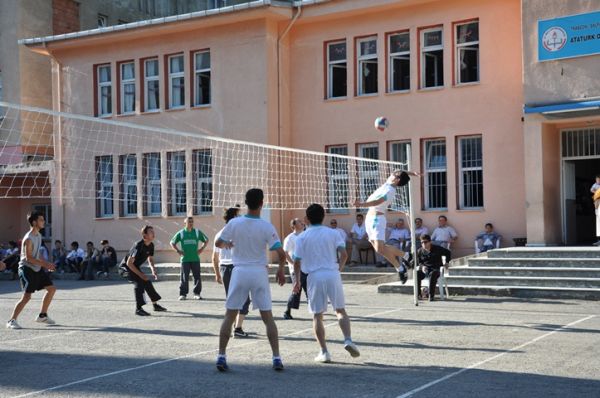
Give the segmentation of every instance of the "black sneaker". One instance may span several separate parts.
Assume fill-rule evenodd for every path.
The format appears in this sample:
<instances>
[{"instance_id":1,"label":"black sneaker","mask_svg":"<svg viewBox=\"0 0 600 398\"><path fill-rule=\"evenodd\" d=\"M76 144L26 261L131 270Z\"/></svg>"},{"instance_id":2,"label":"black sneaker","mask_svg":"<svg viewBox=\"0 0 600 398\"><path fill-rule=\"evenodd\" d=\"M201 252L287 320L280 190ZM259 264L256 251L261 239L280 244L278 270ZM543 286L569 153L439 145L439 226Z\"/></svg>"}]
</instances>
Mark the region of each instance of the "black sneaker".
<instances>
[{"instance_id":1,"label":"black sneaker","mask_svg":"<svg viewBox=\"0 0 600 398\"><path fill-rule=\"evenodd\" d=\"M135 313L136 315L141 316L150 316L150 313L146 312L144 309L140 308L135 311Z\"/></svg>"},{"instance_id":2,"label":"black sneaker","mask_svg":"<svg viewBox=\"0 0 600 398\"><path fill-rule=\"evenodd\" d=\"M399 278L402 284L404 284L406 283L408 279L408 275L406 271L399 271Z\"/></svg>"},{"instance_id":3,"label":"black sneaker","mask_svg":"<svg viewBox=\"0 0 600 398\"><path fill-rule=\"evenodd\" d=\"M248 337L248 333L246 332L240 327L241 328L235 328L234 331L234 337L237 338L243 338Z\"/></svg>"},{"instance_id":4,"label":"black sneaker","mask_svg":"<svg viewBox=\"0 0 600 398\"><path fill-rule=\"evenodd\" d=\"M273 363L272 368L276 371L283 371L284 369L284 367L281 359L279 358L275 358L277 359L273 359Z\"/></svg>"},{"instance_id":5,"label":"black sneaker","mask_svg":"<svg viewBox=\"0 0 600 398\"><path fill-rule=\"evenodd\" d=\"M287 311L283 313L283 318L287 320L292 320L294 319L291 314L291 313Z\"/></svg>"},{"instance_id":6,"label":"black sneaker","mask_svg":"<svg viewBox=\"0 0 600 398\"><path fill-rule=\"evenodd\" d=\"M154 304L153 307L154 311L157 312L163 312L167 311L167 309L158 304Z\"/></svg>"}]
</instances>

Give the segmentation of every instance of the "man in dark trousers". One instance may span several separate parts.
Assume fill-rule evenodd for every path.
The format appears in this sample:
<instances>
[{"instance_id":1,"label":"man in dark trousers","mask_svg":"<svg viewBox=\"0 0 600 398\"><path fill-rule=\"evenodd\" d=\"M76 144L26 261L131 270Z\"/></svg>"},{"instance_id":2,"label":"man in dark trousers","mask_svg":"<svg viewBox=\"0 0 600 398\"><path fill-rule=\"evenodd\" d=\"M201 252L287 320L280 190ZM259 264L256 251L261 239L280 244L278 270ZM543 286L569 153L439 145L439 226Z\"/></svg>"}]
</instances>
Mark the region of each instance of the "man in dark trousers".
<instances>
[{"instance_id":1,"label":"man in dark trousers","mask_svg":"<svg viewBox=\"0 0 600 398\"><path fill-rule=\"evenodd\" d=\"M136 309L135 314L141 316L147 316L151 315L142 308L146 303L144 299L144 292L147 293L153 305L154 312L163 312L167 310L157 303L161 298L154 288L153 284L140 268L147 261L150 266L154 280L158 279L153 259L154 251L153 241L155 237L153 227L148 225L141 229L142 239L134 244L129 253L126 264L130 271L128 277L130 281L134 283L134 288L136 303Z\"/></svg>"},{"instance_id":2,"label":"man in dark trousers","mask_svg":"<svg viewBox=\"0 0 600 398\"><path fill-rule=\"evenodd\" d=\"M420 239L422 247L417 250L417 261L421 268L417 273L417 286L419 293L421 290L421 282L425 277L429 278L429 301L433 301L435 296L435 290L438 278L440 277L440 269L451 260L451 252L443 247L431 244L431 235L423 234ZM445 263L442 258L445 257Z\"/></svg>"}]
</instances>

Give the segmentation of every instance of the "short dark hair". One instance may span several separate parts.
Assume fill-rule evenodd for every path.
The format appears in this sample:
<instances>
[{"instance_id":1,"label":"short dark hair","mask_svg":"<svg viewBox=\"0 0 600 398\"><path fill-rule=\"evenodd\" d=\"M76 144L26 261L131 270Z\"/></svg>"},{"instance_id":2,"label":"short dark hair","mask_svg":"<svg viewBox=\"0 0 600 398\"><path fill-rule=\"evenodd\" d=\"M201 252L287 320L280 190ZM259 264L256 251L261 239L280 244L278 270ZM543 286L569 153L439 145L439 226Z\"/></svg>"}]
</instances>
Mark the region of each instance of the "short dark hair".
<instances>
[{"instance_id":1,"label":"short dark hair","mask_svg":"<svg viewBox=\"0 0 600 398\"><path fill-rule=\"evenodd\" d=\"M422 218L418 217L414 219L416 220L414 221L419 221L423 222Z\"/></svg>"},{"instance_id":2,"label":"short dark hair","mask_svg":"<svg viewBox=\"0 0 600 398\"><path fill-rule=\"evenodd\" d=\"M43 217L43 215L41 212L35 211L27 215L27 220L31 227L32 225L33 227L33 222L37 221L40 217Z\"/></svg>"},{"instance_id":3,"label":"short dark hair","mask_svg":"<svg viewBox=\"0 0 600 398\"><path fill-rule=\"evenodd\" d=\"M153 227L150 225L146 225L141 229L141 233L144 235L145 235L151 230L153 230Z\"/></svg>"},{"instance_id":4,"label":"short dark hair","mask_svg":"<svg viewBox=\"0 0 600 398\"><path fill-rule=\"evenodd\" d=\"M60 240L55 240L55 244L58 243L62 244L62 241Z\"/></svg>"},{"instance_id":5,"label":"short dark hair","mask_svg":"<svg viewBox=\"0 0 600 398\"><path fill-rule=\"evenodd\" d=\"M360 213L356 215L356 218L364 218L364 215Z\"/></svg>"},{"instance_id":6,"label":"short dark hair","mask_svg":"<svg viewBox=\"0 0 600 398\"><path fill-rule=\"evenodd\" d=\"M239 204L235 206L224 210L223 217L223 218L226 224L227 223L232 219L236 218L238 214L240 209Z\"/></svg>"},{"instance_id":7,"label":"short dark hair","mask_svg":"<svg viewBox=\"0 0 600 398\"><path fill-rule=\"evenodd\" d=\"M486 222L485 227L489 227L488 226L492 228L494 228L492 223L487 223Z\"/></svg>"},{"instance_id":8,"label":"short dark hair","mask_svg":"<svg viewBox=\"0 0 600 398\"><path fill-rule=\"evenodd\" d=\"M399 179L398 186L402 186L406 185L410 181L410 177L405 171L399 170L394 170L392 174L397 178Z\"/></svg>"},{"instance_id":9,"label":"short dark hair","mask_svg":"<svg viewBox=\"0 0 600 398\"><path fill-rule=\"evenodd\" d=\"M105 239L100 241L100 245L110 244L109 243L109 241Z\"/></svg>"},{"instance_id":10,"label":"short dark hair","mask_svg":"<svg viewBox=\"0 0 600 398\"><path fill-rule=\"evenodd\" d=\"M317 204L312 204L306 208L306 216L309 221L312 225L319 224L321 224L325 216L325 211L323 207L321 205Z\"/></svg>"},{"instance_id":11,"label":"short dark hair","mask_svg":"<svg viewBox=\"0 0 600 398\"><path fill-rule=\"evenodd\" d=\"M443 218L443 219L447 221L447 217L443 215L440 215L438 218L438 220Z\"/></svg>"},{"instance_id":12,"label":"short dark hair","mask_svg":"<svg viewBox=\"0 0 600 398\"><path fill-rule=\"evenodd\" d=\"M245 203L248 207L248 209L252 210L256 210L260 208L263 202L264 198L264 194L262 190L258 188L252 188L247 191L245 197Z\"/></svg>"},{"instance_id":13,"label":"short dark hair","mask_svg":"<svg viewBox=\"0 0 600 398\"><path fill-rule=\"evenodd\" d=\"M424 234L420 236L420 240L423 241L431 241L431 236L427 234Z\"/></svg>"},{"instance_id":14,"label":"short dark hair","mask_svg":"<svg viewBox=\"0 0 600 398\"><path fill-rule=\"evenodd\" d=\"M87 246L92 245L93 247L93 242L89 241L86 243Z\"/></svg>"},{"instance_id":15,"label":"short dark hair","mask_svg":"<svg viewBox=\"0 0 600 398\"><path fill-rule=\"evenodd\" d=\"M302 221L298 218L292 218L294 219L290 220L290 227L292 227L293 228L296 224L301 222Z\"/></svg>"},{"instance_id":16,"label":"short dark hair","mask_svg":"<svg viewBox=\"0 0 600 398\"><path fill-rule=\"evenodd\" d=\"M73 241L71 244L71 246L78 247L79 247L79 243L77 241Z\"/></svg>"}]
</instances>

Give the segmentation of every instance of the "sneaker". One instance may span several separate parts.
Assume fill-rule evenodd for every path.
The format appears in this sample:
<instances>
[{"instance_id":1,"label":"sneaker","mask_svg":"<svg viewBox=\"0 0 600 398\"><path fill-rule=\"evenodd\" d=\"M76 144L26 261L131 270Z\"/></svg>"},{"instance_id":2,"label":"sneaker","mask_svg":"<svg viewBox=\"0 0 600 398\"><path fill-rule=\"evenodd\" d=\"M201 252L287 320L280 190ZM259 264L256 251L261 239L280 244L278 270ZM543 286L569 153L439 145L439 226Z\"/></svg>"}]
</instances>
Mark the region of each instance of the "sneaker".
<instances>
[{"instance_id":1,"label":"sneaker","mask_svg":"<svg viewBox=\"0 0 600 398\"><path fill-rule=\"evenodd\" d=\"M331 356L329 352L322 352L314 358L315 363L316 362L323 363L330 363L331 361Z\"/></svg>"},{"instance_id":2,"label":"sneaker","mask_svg":"<svg viewBox=\"0 0 600 398\"><path fill-rule=\"evenodd\" d=\"M7 322L6 327L8 329L22 329L22 328L17 322L15 319L12 319Z\"/></svg>"},{"instance_id":3,"label":"sneaker","mask_svg":"<svg viewBox=\"0 0 600 398\"><path fill-rule=\"evenodd\" d=\"M216 366L219 371L224 372L228 370L229 370L229 368L226 361L226 358L224 357L219 356L217 359Z\"/></svg>"},{"instance_id":4,"label":"sneaker","mask_svg":"<svg viewBox=\"0 0 600 398\"><path fill-rule=\"evenodd\" d=\"M294 319L289 311L287 311L283 313L283 318L287 320L292 320Z\"/></svg>"},{"instance_id":5,"label":"sneaker","mask_svg":"<svg viewBox=\"0 0 600 398\"><path fill-rule=\"evenodd\" d=\"M55 323L56 322L49 317L47 316L39 316L34 320L39 323L43 323L47 325L54 325Z\"/></svg>"},{"instance_id":6,"label":"sneaker","mask_svg":"<svg viewBox=\"0 0 600 398\"><path fill-rule=\"evenodd\" d=\"M399 278L402 284L404 284L406 283L408 279L408 275L406 271L400 271L399 274Z\"/></svg>"},{"instance_id":7,"label":"sneaker","mask_svg":"<svg viewBox=\"0 0 600 398\"><path fill-rule=\"evenodd\" d=\"M150 316L150 313L146 312L144 309L140 308L135 311L135 313L136 315L141 316Z\"/></svg>"},{"instance_id":8,"label":"sneaker","mask_svg":"<svg viewBox=\"0 0 600 398\"><path fill-rule=\"evenodd\" d=\"M184 301L188 298L184 295L180 295L178 299L180 301Z\"/></svg>"},{"instance_id":9,"label":"sneaker","mask_svg":"<svg viewBox=\"0 0 600 398\"><path fill-rule=\"evenodd\" d=\"M272 368L276 371L283 371L284 369L284 367L281 359L279 358L274 358Z\"/></svg>"},{"instance_id":10,"label":"sneaker","mask_svg":"<svg viewBox=\"0 0 600 398\"><path fill-rule=\"evenodd\" d=\"M241 328L235 328L234 333L234 337L237 338L243 338L248 337L248 333L246 332L240 327Z\"/></svg>"},{"instance_id":11,"label":"sneaker","mask_svg":"<svg viewBox=\"0 0 600 398\"><path fill-rule=\"evenodd\" d=\"M349 352L352 357L355 358L360 356L360 353L356 345L352 342L349 342L344 345L344 349Z\"/></svg>"},{"instance_id":12,"label":"sneaker","mask_svg":"<svg viewBox=\"0 0 600 398\"><path fill-rule=\"evenodd\" d=\"M153 304L153 308L155 312L166 312L167 310L166 308L161 306L162 305L157 304Z\"/></svg>"},{"instance_id":13,"label":"sneaker","mask_svg":"<svg viewBox=\"0 0 600 398\"><path fill-rule=\"evenodd\" d=\"M194 295L194 300L202 300L204 299L200 296L202 295L197 294L199 295Z\"/></svg>"}]
</instances>

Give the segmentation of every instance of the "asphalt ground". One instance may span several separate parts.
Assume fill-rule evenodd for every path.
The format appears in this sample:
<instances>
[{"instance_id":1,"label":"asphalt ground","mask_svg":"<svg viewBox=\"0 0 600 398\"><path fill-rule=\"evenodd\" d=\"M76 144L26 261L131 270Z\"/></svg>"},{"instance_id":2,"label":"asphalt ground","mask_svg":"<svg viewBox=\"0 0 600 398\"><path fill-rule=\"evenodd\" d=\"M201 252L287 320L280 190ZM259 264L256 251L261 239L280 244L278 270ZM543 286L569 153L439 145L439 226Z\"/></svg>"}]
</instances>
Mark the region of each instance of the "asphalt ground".
<instances>
[{"instance_id":1,"label":"asphalt ground","mask_svg":"<svg viewBox=\"0 0 600 398\"><path fill-rule=\"evenodd\" d=\"M347 309L352 321L353 338L362 355L353 360L343 348L342 336L333 313L326 316L327 334L333 364L315 364L313 359L319 351L311 330L312 322L304 301L292 320L283 320L282 315L291 286L272 286L274 306L285 370L277 373L271 369L271 353L262 323L256 311L252 311L243 327L252 335L245 339L231 339L228 351L229 373L219 373L214 366L218 344L218 333L224 310L224 290L215 283L204 283L203 301L178 301L178 282L157 282L156 287L169 311L148 317L134 316L133 286L123 282L56 281L58 291L48 314L58 322L56 326L49 327L33 322L39 310L42 294L37 292L19 319L22 330L0 329L0 397L34 396L55 397L409 397L600 397L600 306L597 302L476 297L453 297L445 301L425 302L416 308L407 294L378 294L372 285L345 285ZM20 294L16 281L0 282L0 317L6 322Z\"/></svg>"}]
</instances>

